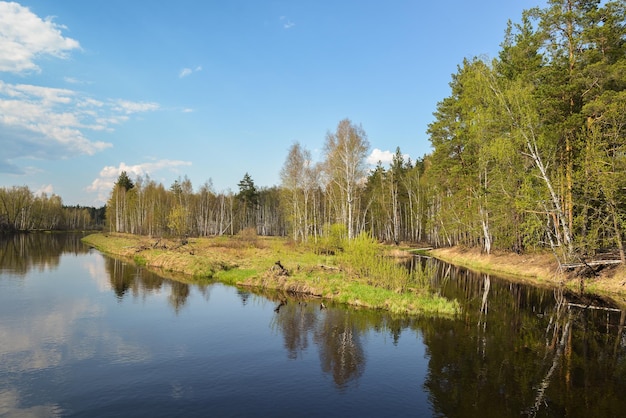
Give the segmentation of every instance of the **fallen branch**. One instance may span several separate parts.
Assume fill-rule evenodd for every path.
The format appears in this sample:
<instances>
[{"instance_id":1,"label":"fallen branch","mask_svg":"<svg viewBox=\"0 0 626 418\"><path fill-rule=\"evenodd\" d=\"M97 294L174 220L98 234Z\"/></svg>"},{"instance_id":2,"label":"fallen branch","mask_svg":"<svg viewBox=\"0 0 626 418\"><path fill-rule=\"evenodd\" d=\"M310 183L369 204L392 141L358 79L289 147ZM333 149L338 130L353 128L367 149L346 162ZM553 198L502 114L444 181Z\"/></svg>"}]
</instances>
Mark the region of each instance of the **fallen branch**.
<instances>
[{"instance_id":1,"label":"fallen branch","mask_svg":"<svg viewBox=\"0 0 626 418\"><path fill-rule=\"evenodd\" d=\"M341 271L341 269L337 267L323 265L319 265L319 267L323 270L340 271Z\"/></svg>"},{"instance_id":2,"label":"fallen branch","mask_svg":"<svg viewBox=\"0 0 626 418\"><path fill-rule=\"evenodd\" d=\"M621 312L621 310L619 309L607 307L603 307L591 305L586 305L574 303L568 303L568 306L580 308L584 309L603 310L613 312Z\"/></svg>"},{"instance_id":3,"label":"fallen branch","mask_svg":"<svg viewBox=\"0 0 626 418\"><path fill-rule=\"evenodd\" d=\"M572 269L582 267L594 266L603 265L607 265L622 264L621 260L599 260L595 261L591 261L584 263L575 263L561 264L561 267L565 269Z\"/></svg>"}]
</instances>

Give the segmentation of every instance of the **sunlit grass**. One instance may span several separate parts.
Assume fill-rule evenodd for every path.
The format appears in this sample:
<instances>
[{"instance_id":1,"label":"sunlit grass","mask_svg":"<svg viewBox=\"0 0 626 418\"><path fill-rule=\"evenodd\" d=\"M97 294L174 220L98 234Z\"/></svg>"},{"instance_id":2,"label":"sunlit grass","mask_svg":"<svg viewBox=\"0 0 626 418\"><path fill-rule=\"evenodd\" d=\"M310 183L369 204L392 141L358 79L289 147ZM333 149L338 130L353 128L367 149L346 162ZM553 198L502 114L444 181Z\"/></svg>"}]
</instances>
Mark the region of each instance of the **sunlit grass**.
<instances>
[{"instance_id":1,"label":"sunlit grass","mask_svg":"<svg viewBox=\"0 0 626 418\"><path fill-rule=\"evenodd\" d=\"M331 299L356 306L387 310L396 313L453 316L459 312L459 304L432 294L429 288L429 273L418 268L410 271L391 257L385 255L385 249L365 234L348 243L343 243L341 252L336 255L316 251L315 245L297 244L287 239L259 237L252 235L210 238L193 238L184 246L178 241L118 234L95 234L85 237L84 241L104 252L126 257L141 265L170 272L179 272L197 278L211 278L232 285L272 289Z\"/></svg>"}]
</instances>

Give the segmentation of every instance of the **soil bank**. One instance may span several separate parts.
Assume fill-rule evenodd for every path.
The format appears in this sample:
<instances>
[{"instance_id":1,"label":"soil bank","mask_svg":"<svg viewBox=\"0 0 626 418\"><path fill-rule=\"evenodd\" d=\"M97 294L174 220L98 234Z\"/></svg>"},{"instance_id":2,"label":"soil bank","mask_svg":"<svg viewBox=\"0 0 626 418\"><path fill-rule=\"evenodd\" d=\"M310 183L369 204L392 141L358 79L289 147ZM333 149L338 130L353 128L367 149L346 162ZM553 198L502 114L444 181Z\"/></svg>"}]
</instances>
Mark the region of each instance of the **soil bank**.
<instances>
[{"instance_id":1,"label":"soil bank","mask_svg":"<svg viewBox=\"0 0 626 418\"><path fill-rule=\"evenodd\" d=\"M495 252L491 254L483 254L480 250L457 246L453 247L441 248L428 251L429 255L447 262L477 271L492 273L512 280L524 282L536 285L558 286L562 285L574 292L580 292L581 288L588 293L612 300L621 306L626 307L626 267L619 265L596 267L594 273L587 268L561 272L554 256L550 253L521 254L502 252Z\"/></svg>"}]
</instances>

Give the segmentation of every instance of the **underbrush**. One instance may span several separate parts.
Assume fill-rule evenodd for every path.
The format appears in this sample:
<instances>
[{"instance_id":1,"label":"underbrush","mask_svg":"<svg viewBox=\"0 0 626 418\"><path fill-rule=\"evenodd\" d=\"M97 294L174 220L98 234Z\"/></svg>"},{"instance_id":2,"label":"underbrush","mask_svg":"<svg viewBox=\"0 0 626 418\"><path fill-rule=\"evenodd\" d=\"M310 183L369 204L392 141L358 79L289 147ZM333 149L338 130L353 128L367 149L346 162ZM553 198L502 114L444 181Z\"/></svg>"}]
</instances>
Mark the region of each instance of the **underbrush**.
<instances>
[{"instance_id":1,"label":"underbrush","mask_svg":"<svg viewBox=\"0 0 626 418\"><path fill-rule=\"evenodd\" d=\"M382 247L368 233L361 233L355 239L343 243L344 250L339 257L340 263L348 272L367 284L400 293L411 289L428 290L430 282L428 272L420 266L410 270L393 259L385 255Z\"/></svg>"}]
</instances>

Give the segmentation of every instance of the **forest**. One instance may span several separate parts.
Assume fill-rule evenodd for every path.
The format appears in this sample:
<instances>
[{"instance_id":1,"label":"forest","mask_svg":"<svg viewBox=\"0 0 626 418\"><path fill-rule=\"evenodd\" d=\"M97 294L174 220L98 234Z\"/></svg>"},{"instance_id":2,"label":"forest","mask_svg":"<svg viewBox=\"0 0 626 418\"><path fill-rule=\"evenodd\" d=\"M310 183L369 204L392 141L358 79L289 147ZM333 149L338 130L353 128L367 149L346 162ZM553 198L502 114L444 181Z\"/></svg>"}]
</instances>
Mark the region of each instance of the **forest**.
<instances>
[{"instance_id":1,"label":"forest","mask_svg":"<svg viewBox=\"0 0 626 418\"><path fill-rule=\"evenodd\" d=\"M350 239L363 232L388 243L419 242L435 246L463 245L481 248L486 254L496 250L523 252L550 249L562 263L585 259L607 251L615 252L625 263L626 189L626 9L624 1L574 0L549 0L546 7L525 10L518 22L509 22L497 58L465 57L451 77L450 94L438 103L427 131L433 152L412 162L398 148L391 164L370 169L364 162L371 146L364 127L345 118L326 134L322 161L313 162L308 148L296 141L287 151L278 186L258 187L250 175L245 172L236 192L215 192L209 180L195 190L187 176L167 187L145 176L132 179L123 171L112 190L106 206L107 230L156 236L199 236L234 235L246 230L261 235L287 236L302 243L331 235ZM1 221L18 229L53 226L42 213L53 198L30 197L21 203L9 202L14 189L0 189ZM32 215L30 223L23 223L24 212ZM63 208L66 221L72 208ZM50 205L52 212L60 206Z\"/></svg>"},{"instance_id":2,"label":"forest","mask_svg":"<svg viewBox=\"0 0 626 418\"><path fill-rule=\"evenodd\" d=\"M53 194L49 196L45 193L35 194L26 186L14 186L12 187L0 187L0 234L5 234L17 232L44 230L48 231L59 230L95 230L103 228L105 221L105 207L65 206L60 196Z\"/></svg>"}]
</instances>

